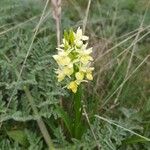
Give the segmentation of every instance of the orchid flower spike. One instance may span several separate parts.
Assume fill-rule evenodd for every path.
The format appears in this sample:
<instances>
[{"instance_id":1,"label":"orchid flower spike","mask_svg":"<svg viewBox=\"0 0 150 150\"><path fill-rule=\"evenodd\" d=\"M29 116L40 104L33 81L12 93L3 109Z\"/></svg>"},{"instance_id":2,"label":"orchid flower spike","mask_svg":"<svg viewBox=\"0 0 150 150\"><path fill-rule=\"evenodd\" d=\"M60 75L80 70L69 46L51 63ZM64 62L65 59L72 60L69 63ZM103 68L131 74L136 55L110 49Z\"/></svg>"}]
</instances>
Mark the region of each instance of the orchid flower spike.
<instances>
[{"instance_id":1,"label":"orchid flower spike","mask_svg":"<svg viewBox=\"0 0 150 150\"><path fill-rule=\"evenodd\" d=\"M79 27L76 32L76 33L71 30L69 32L65 32L62 44L57 48L58 52L55 56L54 54L53 57L57 63L58 64L58 68L56 70L57 77L59 82L63 81L64 79L68 79L66 80L67 82L66 87L74 93L78 92L77 91L78 86L83 82L88 82L88 80L93 80L92 72L94 69L95 68L91 67L91 63L93 60L92 55L91 57L92 49L93 48L87 48L88 42L87 42L89 38L88 36L83 35L82 29Z\"/></svg>"}]
</instances>

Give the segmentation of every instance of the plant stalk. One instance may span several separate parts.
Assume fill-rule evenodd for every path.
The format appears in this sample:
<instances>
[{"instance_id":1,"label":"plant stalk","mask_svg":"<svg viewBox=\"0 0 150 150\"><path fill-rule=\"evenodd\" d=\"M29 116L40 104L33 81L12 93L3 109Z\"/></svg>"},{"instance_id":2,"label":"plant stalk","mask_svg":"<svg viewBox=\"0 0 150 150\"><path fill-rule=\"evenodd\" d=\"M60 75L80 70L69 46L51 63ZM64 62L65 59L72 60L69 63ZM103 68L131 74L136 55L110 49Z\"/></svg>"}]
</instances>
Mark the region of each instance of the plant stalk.
<instances>
[{"instance_id":1,"label":"plant stalk","mask_svg":"<svg viewBox=\"0 0 150 150\"><path fill-rule=\"evenodd\" d=\"M82 89L81 84L78 88L78 90L76 94L75 92L74 99L74 107L75 115L74 130L74 134L75 138L79 138L80 136L80 131L81 123L82 109L81 103L82 95Z\"/></svg>"},{"instance_id":2,"label":"plant stalk","mask_svg":"<svg viewBox=\"0 0 150 150\"><path fill-rule=\"evenodd\" d=\"M40 130L47 145L49 149L50 150L55 150L55 149L52 142L49 134L45 124L40 116L37 120L38 125ZM32 96L29 90L25 85L24 88L23 88L30 104L34 114L37 116L38 116L38 111L34 103L33 97Z\"/></svg>"}]
</instances>

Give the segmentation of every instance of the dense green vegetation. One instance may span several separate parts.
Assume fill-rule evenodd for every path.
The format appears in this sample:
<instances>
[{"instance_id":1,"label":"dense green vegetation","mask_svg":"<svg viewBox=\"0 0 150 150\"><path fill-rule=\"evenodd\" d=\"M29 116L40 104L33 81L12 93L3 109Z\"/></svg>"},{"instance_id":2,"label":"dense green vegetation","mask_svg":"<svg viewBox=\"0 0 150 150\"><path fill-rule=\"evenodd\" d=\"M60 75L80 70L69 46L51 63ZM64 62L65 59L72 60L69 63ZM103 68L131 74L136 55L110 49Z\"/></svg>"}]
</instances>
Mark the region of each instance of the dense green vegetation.
<instances>
[{"instance_id":1,"label":"dense green vegetation","mask_svg":"<svg viewBox=\"0 0 150 150\"><path fill-rule=\"evenodd\" d=\"M52 55L56 53L57 41L55 21L52 14L52 6L49 2L45 12L43 10L45 6L46 0L0 0L0 150L37 150L48 149L47 145L39 128L37 120L42 120L45 124L54 146L56 149L69 150L77 150L81 149L86 150L98 149L105 150L150 150L150 34L150 4L149 0L92 0L91 3L87 20L85 34L89 36L89 47L93 47L94 67L94 80L90 82L83 84L82 91L83 94L82 99L83 110L82 121L77 135L73 133L76 128L72 125L74 122L74 108L73 110L74 98L70 91L62 87L56 78L55 69L57 67ZM61 35L66 30L71 29L76 30L79 26L82 27L88 2L84 0L66 0L62 2L61 23ZM39 21L43 12L43 17L39 25ZM62 100L63 106L59 107Z\"/></svg>"}]
</instances>

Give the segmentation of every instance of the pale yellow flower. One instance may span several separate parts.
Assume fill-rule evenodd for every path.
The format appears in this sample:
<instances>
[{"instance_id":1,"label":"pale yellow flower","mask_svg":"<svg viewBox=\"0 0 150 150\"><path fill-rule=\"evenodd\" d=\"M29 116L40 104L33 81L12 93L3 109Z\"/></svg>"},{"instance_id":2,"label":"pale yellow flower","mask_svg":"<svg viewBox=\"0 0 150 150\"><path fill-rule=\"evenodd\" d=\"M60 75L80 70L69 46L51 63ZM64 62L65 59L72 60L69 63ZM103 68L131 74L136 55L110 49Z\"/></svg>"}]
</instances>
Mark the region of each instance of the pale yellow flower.
<instances>
[{"instance_id":1,"label":"pale yellow flower","mask_svg":"<svg viewBox=\"0 0 150 150\"><path fill-rule=\"evenodd\" d=\"M77 72L75 75L76 79L82 81L84 78L84 73L82 72Z\"/></svg>"},{"instance_id":2,"label":"pale yellow flower","mask_svg":"<svg viewBox=\"0 0 150 150\"><path fill-rule=\"evenodd\" d=\"M76 93L77 92L77 88L78 86L76 82L75 81L71 81L67 87L68 89L72 90L73 93Z\"/></svg>"},{"instance_id":3,"label":"pale yellow flower","mask_svg":"<svg viewBox=\"0 0 150 150\"><path fill-rule=\"evenodd\" d=\"M93 61L93 58L89 55L84 55L82 56L81 56L80 60L84 65L85 63L85 65L89 63L89 61Z\"/></svg>"},{"instance_id":4,"label":"pale yellow flower","mask_svg":"<svg viewBox=\"0 0 150 150\"><path fill-rule=\"evenodd\" d=\"M73 68L73 64L69 64L69 65L64 67L63 70L64 74L68 76L71 76L69 75L73 74L74 69Z\"/></svg>"},{"instance_id":5,"label":"pale yellow flower","mask_svg":"<svg viewBox=\"0 0 150 150\"><path fill-rule=\"evenodd\" d=\"M58 50L58 54L53 56L53 57L56 61L58 65L58 68L56 72L59 83L65 79L67 87L69 89L76 94L78 86L83 82L87 82L87 80L93 80L92 71L95 69L91 67L90 68L91 62L93 59L91 55L92 51L92 48L87 48L88 42L87 43L88 37L84 35L83 36L82 29L78 28L76 33L71 30L67 33L66 31L62 42L62 44L56 49Z\"/></svg>"},{"instance_id":6,"label":"pale yellow flower","mask_svg":"<svg viewBox=\"0 0 150 150\"><path fill-rule=\"evenodd\" d=\"M87 41L89 38L87 36L83 35L82 30L83 29L78 28L76 33L74 33L75 40L75 44L77 47L81 47L83 45L83 41Z\"/></svg>"},{"instance_id":7,"label":"pale yellow flower","mask_svg":"<svg viewBox=\"0 0 150 150\"><path fill-rule=\"evenodd\" d=\"M80 40L76 40L75 43L78 48L80 48L83 44L84 43Z\"/></svg>"},{"instance_id":8,"label":"pale yellow flower","mask_svg":"<svg viewBox=\"0 0 150 150\"><path fill-rule=\"evenodd\" d=\"M65 65L69 65L71 61L71 59L66 55L68 54L64 52L60 52L60 53L57 54L59 55L54 55L53 57L57 62L58 64L64 66Z\"/></svg>"},{"instance_id":9,"label":"pale yellow flower","mask_svg":"<svg viewBox=\"0 0 150 150\"><path fill-rule=\"evenodd\" d=\"M57 75L58 81L58 82L62 82L60 81L64 80L65 76L66 75L62 72L61 72Z\"/></svg>"},{"instance_id":10,"label":"pale yellow flower","mask_svg":"<svg viewBox=\"0 0 150 150\"><path fill-rule=\"evenodd\" d=\"M87 73L86 76L87 79L89 80L93 80L92 71L91 73Z\"/></svg>"},{"instance_id":11,"label":"pale yellow flower","mask_svg":"<svg viewBox=\"0 0 150 150\"><path fill-rule=\"evenodd\" d=\"M65 65L69 65L71 61L72 60L68 57L63 57L63 58L59 60L59 64L64 66Z\"/></svg>"},{"instance_id":12,"label":"pale yellow flower","mask_svg":"<svg viewBox=\"0 0 150 150\"><path fill-rule=\"evenodd\" d=\"M93 80L92 71L95 69L92 67L84 66L79 69L85 74L87 79L89 80Z\"/></svg>"},{"instance_id":13,"label":"pale yellow flower","mask_svg":"<svg viewBox=\"0 0 150 150\"><path fill-rule=\"evenodd\" d=\"M92 48L86 49L85 45L84 47L83 45L82 48L79 52L78 50L79 54L80 60L83 64L87 64L91 61L93 61L93 59L90 55L92 52Z\"/></svg>"},{"instance_id":14,"label":"pale yellow flower","mask_svg":"<svg viewBox=\"0 0 150 150\"><path fill-rule=\"evenodd\" d=\"M82 66L80 66L79 70L85 73L91 71L95 70L94 69L93 67L90 67L86 65Z\"/></svg>"},{"instance_id":15,"label":"pale yellow flower","mask_svg":"<svg viewBox=\"0 0 150 150\"><path fill-rule=\"evenodd\" d=\"M83 35L82 30L81 28L80 30L80 26L77 30L76 34L74 34L75 38L75 40L81 40L86 41L90 38L87 36Z\"/></svg>"}]
</instances>

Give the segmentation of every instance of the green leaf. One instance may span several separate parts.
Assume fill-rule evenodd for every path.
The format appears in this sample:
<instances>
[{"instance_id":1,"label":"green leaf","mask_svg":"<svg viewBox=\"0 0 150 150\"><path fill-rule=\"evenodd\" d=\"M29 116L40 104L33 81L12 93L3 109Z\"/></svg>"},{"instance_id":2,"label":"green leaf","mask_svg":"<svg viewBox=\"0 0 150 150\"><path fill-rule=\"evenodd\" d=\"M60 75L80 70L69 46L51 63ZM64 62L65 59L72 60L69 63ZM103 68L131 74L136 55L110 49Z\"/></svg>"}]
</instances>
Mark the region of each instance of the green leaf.
<instances>
[{"instance_id":1,"label":"green leaf","mask_svg":"<svg viewBox=\"0 0 150 150\"><path fill-rule=\"evenodd\" d=\"M27 139L27 137L24 131L18 130L13 130L11 131L7 131L7 133L9 137L10 138L14 140L16 142L17 142L23 146L28 147L29 143Z\"/></svg>"},{"instance_id":2,"label":"green leaf","mask_svg":"<svg viewBox=\"0 0 150 150\"><path fill-rule=\"evenodd\" d=\"M144 112L146 112L150 111L150 97L145 104L144 107Z\"/></svg>"},{"instance_id":3,"label":"green leaf","mask_svg":"<svg viewBox=\"0 0 150 150\"><path fill-rule=\"evenodd\" d=\"M123 144L133 144L137 143L150 142L144 139L134 135L134 136L131 137L126 139L126 140L123 141Z\"/></svg>"},{"instance_id":4,"label":"green leaf","mask_svg":"<svg viewBox=\"0 0 150 150\"><path fill-rule=\"evenodd\" d=\"M72 122L69 116L68 115L61 107L57 106L55 107L57 107L56 110L58 114L59 114L61 118L64 122L70 134L72 135L72 131L73 133L72 128Z\"/></svg>"}]
</instances>

